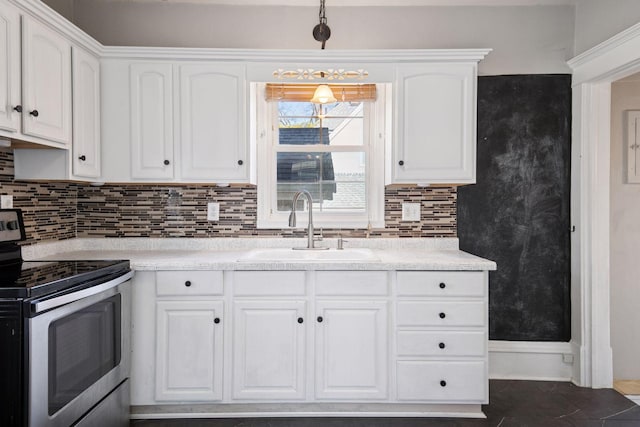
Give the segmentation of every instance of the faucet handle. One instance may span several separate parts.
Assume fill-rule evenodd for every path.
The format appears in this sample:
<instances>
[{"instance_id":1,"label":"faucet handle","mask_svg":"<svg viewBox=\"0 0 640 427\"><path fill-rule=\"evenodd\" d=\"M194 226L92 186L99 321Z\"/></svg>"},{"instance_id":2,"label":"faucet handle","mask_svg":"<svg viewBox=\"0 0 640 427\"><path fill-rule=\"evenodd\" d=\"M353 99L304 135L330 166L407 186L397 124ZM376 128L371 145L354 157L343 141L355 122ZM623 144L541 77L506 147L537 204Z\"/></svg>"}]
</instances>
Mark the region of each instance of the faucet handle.
<instances>
[{"instance_id":1,"label":"faucet handle","mask_svg":"<svg viewBox=\"0 0 640 427\"><path fill-rule=\"evenodd\" d=\"M317 241L323 241L323 232L321 227L320 229L319 234L318 236L314 236L314 240Z\"/></svg>"}]
</instances>

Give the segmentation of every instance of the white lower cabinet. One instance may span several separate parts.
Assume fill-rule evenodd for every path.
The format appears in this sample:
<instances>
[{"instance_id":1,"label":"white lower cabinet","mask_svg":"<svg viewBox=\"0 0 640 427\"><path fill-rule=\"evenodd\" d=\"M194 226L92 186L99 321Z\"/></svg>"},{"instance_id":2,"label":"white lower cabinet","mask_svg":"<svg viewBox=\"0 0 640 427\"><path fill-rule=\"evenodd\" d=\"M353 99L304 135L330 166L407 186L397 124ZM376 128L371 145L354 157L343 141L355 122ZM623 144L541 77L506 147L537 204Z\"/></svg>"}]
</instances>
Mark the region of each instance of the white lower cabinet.
<instances>
[{"instance_id":1,"label":"white lower cabinet","mask_svg":"<svg viewBox=\"0 0 640 427\"><path fill-rule=\"evenodd\" d=\"M488 402L487 296L488 272L384 271L273 271L166 271L139 275L140 284L135 285L134 304L144 305L134 311L133 338L132 405L185 405L187 413L191 405L210 403L216 415L227 410L239 413L280 413L285 402L289 407L285 410L324 413L341 410L371 412L388 411L397 415L409 410L405 404L419 404L421 413L444 410L442 405L451 405L451 413L480 414L482 404ZM145 308L155 297L155 311ZM151 357L147 347L155 348L155 358Z\"/></svg>"},{"instance_id":2,"label":"white lower cabinet","mask_svg":"<svg viewBox=\"0 0 640 427\"><path fill-rule=\"evenodd\" d=\"M304 383L305 377L305 301L252 300L254 301L234 301L233 334L233 374L232 395L233 399L251 399L266 400L289 399L305 399Z\"/></svg>"},{"instance_id":3,"label":"white lower cabinet","mask_svg":"<svg viewBox=\"0 0 640 427\"><path fill-rule=\"evenodd\" d=\"M213 401L222 399L223 356L222 339L223 335L221 321L223 314L223 301L158 301L157 306L156 395L157 401Z\"/></svg>"},{"instance_id":4,"label":"white lower cabinet","mask_svg":"<svg viewBox=\"0 0 640 427\"><path fill-rule=\"evenodd\" d=\"M352 400L373 399L385 399L387 395L388 318L386 301L317 301L316 306L316 371L315 396L319 399L348 399Z\"/></svg>"}]
</instances>

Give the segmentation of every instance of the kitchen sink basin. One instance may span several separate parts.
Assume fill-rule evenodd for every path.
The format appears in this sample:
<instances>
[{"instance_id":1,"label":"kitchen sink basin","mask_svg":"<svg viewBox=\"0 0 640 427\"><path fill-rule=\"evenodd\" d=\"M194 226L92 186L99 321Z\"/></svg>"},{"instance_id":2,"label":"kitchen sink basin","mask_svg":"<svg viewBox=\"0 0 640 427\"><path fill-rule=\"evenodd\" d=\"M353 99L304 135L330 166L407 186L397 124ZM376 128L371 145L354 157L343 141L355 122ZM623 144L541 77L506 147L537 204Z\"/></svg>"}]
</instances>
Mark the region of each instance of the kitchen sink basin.
<instances>
[{"instance_id":1,"label":"kitchen sink basin","mask_svg":"<svg viewBox=\"0 0 640 427\"><path fill-rule=\"evenodd\" d=\"M237 260L241 262L312 262L316 261L327 262L381 261L370 249L362 248L351 248L339 250L335 249L321 250L296 250L288 248L279 248L275 249L255 249L250 251Z\"/></svg>"}]
</instances>

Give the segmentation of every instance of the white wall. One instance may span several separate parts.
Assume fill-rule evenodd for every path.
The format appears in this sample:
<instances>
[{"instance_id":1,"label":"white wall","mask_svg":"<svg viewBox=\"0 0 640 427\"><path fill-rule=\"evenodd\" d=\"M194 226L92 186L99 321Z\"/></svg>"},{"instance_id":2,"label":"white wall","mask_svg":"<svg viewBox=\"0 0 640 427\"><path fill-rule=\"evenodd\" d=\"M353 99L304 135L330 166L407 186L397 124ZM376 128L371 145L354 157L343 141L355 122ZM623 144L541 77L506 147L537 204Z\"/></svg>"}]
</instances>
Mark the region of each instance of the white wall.
<instances>
[{"instance_id":1,"label":"white wall","mask_svg":"<svg viewBox=\"0 0 640 427\"><path fill-rule=\"evenodd\" d=\"M626 110L640 110L640 74L612 84L611 129L610 240L611 343L613 351L613 363L614 379L640 379L640 219L640 184L627 184L625 163L626 155L626 129L623 115Z\"/></svg>"},{"instance_id":2,"label":"white wall","mask_svg":"<svg viewBox=\"0 0 640 427\"><path fill-rule=\"evenodd\" d=\"M578 0L576 8L575 31L575 51L576 55L580 54L637 23L640 22L640 0Z\"/></svg>"},{"instance_id":3,"label":"white wall","mask_svg":"<svg viewBox=\"0 0 640 427\"><path fill-rule=\"evenodd\" d=\"M331 7L330 2L327 6L327 17L332 33L326 49L491 48L495 50L480 64L480 74L569 73L565 61L573 57L574 35L574 6L450 7ZM104 44L176 47L319 49L321 45L313 39L311 33L318 20L318 7L264 6L237 6L189 3L141 2L97 0L75 0L74 22ZM47 4L64 0L46 0Z\"/></svg>"}]
</instances>

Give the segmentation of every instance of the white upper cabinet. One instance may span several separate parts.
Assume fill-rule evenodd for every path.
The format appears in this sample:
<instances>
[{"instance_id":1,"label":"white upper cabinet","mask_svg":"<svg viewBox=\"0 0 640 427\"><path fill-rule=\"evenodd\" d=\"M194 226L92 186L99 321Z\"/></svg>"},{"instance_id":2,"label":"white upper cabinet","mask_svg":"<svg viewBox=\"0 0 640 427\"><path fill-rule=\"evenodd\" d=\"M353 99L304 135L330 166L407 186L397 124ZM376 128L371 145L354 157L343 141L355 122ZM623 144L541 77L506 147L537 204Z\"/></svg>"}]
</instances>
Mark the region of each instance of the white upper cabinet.
<instances>
[{"instance_id":1,"label":"white upper cabinet","mask_svg":"<svg viewBox=\"0 0 640 427\"><path fill-rule=\"evenodd\" d=\"M0 130L5 130L11 132L19 132L21 115L17 110L21 110L20 83L20 19L19 15L15 9L4 3L0 3Z\"/></svg>"},{"instance_id":2,"label":"white upper cabinet","mask_svg":"<svg viewBox=\"0 0 640 427\"><path fill-rule=\"evenodd\" d=\"M397 85L395 105L395 142L392 161L392 183L435 184L469 184L475 182L476 144L476 62L472 63L435 63L399 66L397 72Z\"/></svg>"},{"instance_id":3,"label":"white upper cabinet","mask_svg":"<svg viewBox=\"0 0 640 427\"><path fill-rule=\"evenodd\" d=\"M72 155L73 175L78 177L97 178L101 173L100 132L100 64L98 59L81 48L73 47L73 142Z\"/></svg>"},{"instance_id":4,"label":"white upper cabinet","mask_svg":"<svg viewBox=\"0 0 640 427\"><path fill-rule=\"evenodd\" d=\"M173 154L174 143L173 132L173 98L172 65L168 63L133 63L130 69L131 139L130 143L131 155L131 177L143 179L173 179L174 175Z\"/></svg>"},{"instance_id":5,"label":"white upper cabinet","mask_svg":"<svg viewBox=\"0 0 640 427\"><path fill-rule=\"evenodd\" d=\"M217 182L244 182L248 181L247 166L247 127L246 118L247 114L245 88L245 67L241 65L229 64L180 65L180 115L181 179L186 180L205 180Z\"/></svg>"},{"instance_id":6,"label":"white upper cabinet","mask_svg":"<svg viewBox=\"0 0 640 427\"><path fill-rule=\"evenodd\" d=\"M71 127L72 120L71 97L71 46L69 41L54 31L28 16L24 15L22 30L22 69L23 91L23 133L32 136L61 143L67 145L71 143L72 132Z\"/></svg>"}]
</instances>

